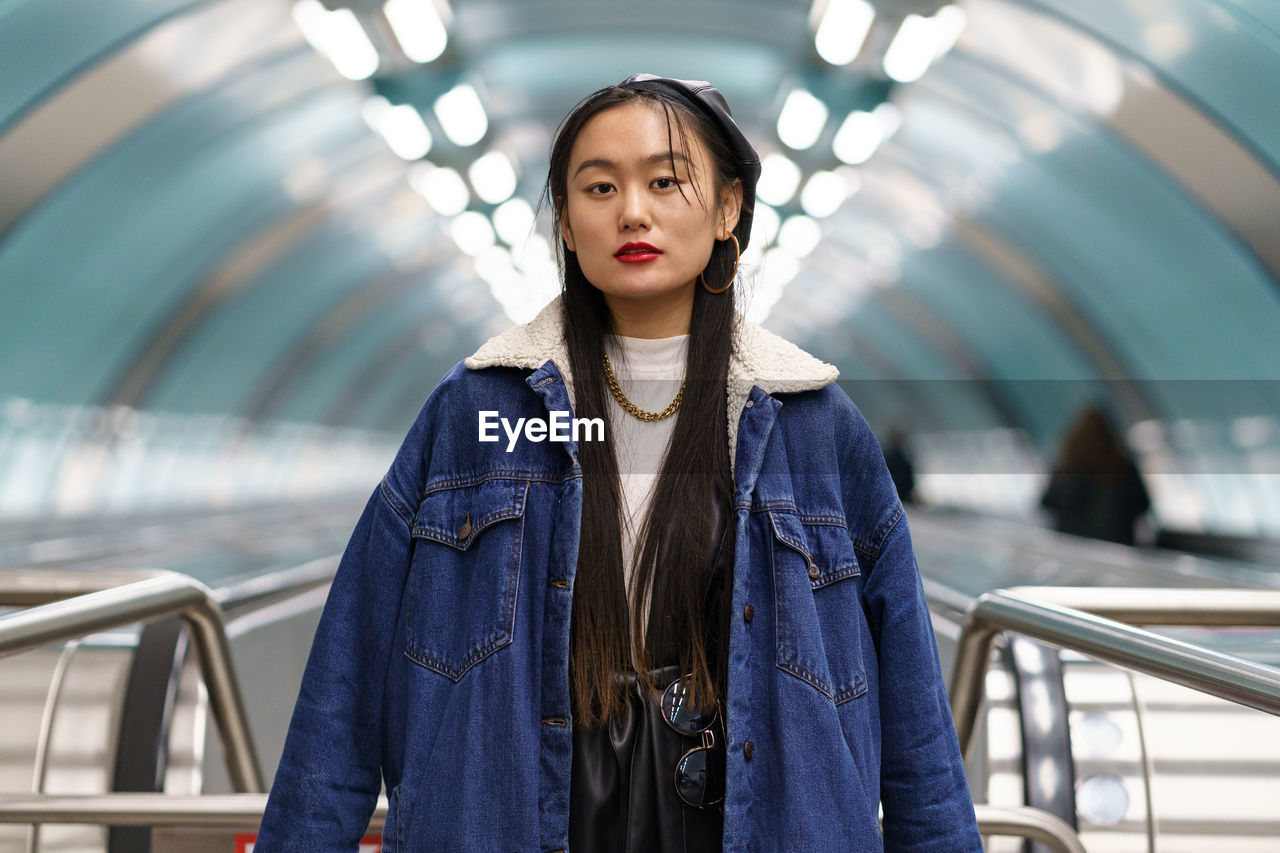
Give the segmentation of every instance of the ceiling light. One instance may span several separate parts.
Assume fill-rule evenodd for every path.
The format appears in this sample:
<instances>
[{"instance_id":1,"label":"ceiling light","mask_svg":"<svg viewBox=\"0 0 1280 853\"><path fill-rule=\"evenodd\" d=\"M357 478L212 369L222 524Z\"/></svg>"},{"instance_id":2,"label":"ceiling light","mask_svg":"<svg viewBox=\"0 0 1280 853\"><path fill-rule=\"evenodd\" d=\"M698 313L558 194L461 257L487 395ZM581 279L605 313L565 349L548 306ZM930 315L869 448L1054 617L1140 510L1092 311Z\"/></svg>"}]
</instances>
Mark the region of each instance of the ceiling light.
<instances>
[{"instance_id":1,"label":"ceiling light","mask_svg":"<svg viewBox=\"0 0 1280 853\"><path fill-rule=\"evenodd\" d=\"M830 0L815 35L815 47L820 56L827 62L834 65L845 65L855 59L865 41L875 16L874 6L864 0Z\"/></svg>"},{"instance_id":2,"label":"ceiling light","mask_svg":"<svg viewBox=\"0 0 1280 853\"><path fill-rule=\"evenodd\" d=\"M460 84L438 98L434 105L435 112L445 132L454 143L460 146L468 146L479 142L487 132L488 124L485 110L475 89L470 84Z\"/></svg>"},{"instance_id":3,"label":"ceiling light","mask_svg":"<svg viewBox=\"0 0 1280 853\"><path fill-rule=\"evenodd\" d=\"M779 205L787 203L793 196L799 184L801 176L799 167L783 154L774 152L763 157L761 174L756 187L757 196L768 204Z\"/></svg>"},{"instance_id":4,"label":"ceiling light","mask_svg":"<svg viewBox=\"0 0 1280 853\"><path fill-rule=\"evenodd\" d=\"M892 79L899 82L911 82L921 77L938 54L942 43L943 32L936 19L909 13L904 19L885 54L883 62L884 71Z\"/></svg>"},{"instance_id":5,"label":"ceiling light","mask_svg":"<svg viewBox=\"0 0 1280 853\"><path fill-rule=\"evenodd\" d=\"M362 107L362 114L367 124L380 134L394 153L406 160L418 160L428 153L433 142L430 132L418 111L410 104L391 105L384 97L376 95L366 99Z\"/></svg>"},{"instance_id":6,"label":"ceiling light","mask_svg":"<svg viewBox=\"0 0 1280 853\"><path fill-rule=\"evenodd\" d=\"M779 115L777 126L778 137L792 149L801 150L812 147L820 136L828 116L828 110L824 103L805 89L797 88L790 92Z\"/></svg>"},{"instance_id":7,"label":"ceiling light","mask_svg":"<svg viewBox=\"0 0 1280 853\"><path fill-rule=\"evenodd\" d=\"M436 212L444 216L454 216L465 210L469 202L469 194L466 186L460 175L453 169L437 166L427 161L421 161L409 170L409 179L411 186L426 198L428 202Z\"/></svg>"},{"instance_id":8,"label":"ceiling light","mask_svg":"<svg viewBox=\"0 0 1280 853\"><path fill-rule=\"evenodd\" d=\"M938 43L934 58L935 60L950 50L954 45L967 22L967 16L963 9L953 4L949 4L939 9L933 16L938 28Z\"/></svg>"},{"instance_id":9,"label":"ceiling light","mask_svg":"<svg viewBox=\"0 0 1280 853\"><path fill-rule=\"evenodd\" d=\"M408 58L419 63L431 62L442 54L447 44L447 30L432 0L388 0L382 9L400 47Z\"/></svg>"},{"instance_id":10,"label":"ceiling light","mask_svg":"<svg viewBox=\"0 0 1280 853\"><path fill-rule=\"evenodd\" d=\"M796 258L803 258L812 252L820 242L822 234L821 227L817 221L807 216L801 215L796 215L787 218L783 223L778 233L778 246L785 249Z\"/></svg>"},{"instance_id":11,"label":"ceiling light","mask_svg":"<svg viewBox=\"0 0 1280 853\"><path fill-rule=\"evenodd\" d=\"M516 197L504 202L494 210L492 217L493 225L500 239L511 247L522 245L529 236L534 225L535 215L531 205L524 198Z\"/></svg>"},{"instance_id":12,"label":"ceiling light","mask_svg":"<svg viewBox=\"0 0 1280 853\"><path fill-rule=\"evenodd\" d=\"M449 225L449 233L461 250L467 254L476 257L496 243L493 229L487 217L475 211L464 211L453 218Z\"/></svg>"},{"instance_id":13,"label":"ceiling light","mask_svg":"<svg viewBox=\"0 0 1280 853\"><path fill-rule=\"evenodd\" d=\"M806 183L801 193L800 201L805 213L812 217L823 218L831 215L842 205L849 195L849 187L844 177L836 172L828 171L818 171L813 174Z\"/></svg>"},{"instance_id":14,"label":"ceiling light","mask_svg":"<svg viewBox=\"0 0 1280 853\"><path fill-rule=\"evenodd\" d=\"M331 11L327 10L316 0L299 0L292 6L292 16L312 46L330 59L338 72L349 79L360 80L370 77L378 68L380 62L378 53L351 9L342 8Z\"/></svg>"},{"instance_id":15,"label":"ceiling light","mask_svg":"<svg viewBox=\"0 0 1280 853\"><path fill-rule=\"evenodd\" d=\"M835 134L832 145L835 156L846 164L855 165L862 163L869 159L884 139L884 123L869 111L855 110L848 115Z\"/></svg>"},{"instance_id":16,"label":"ceiling light","mask_svg":"<svg viewBox=\"0 0 1280 853\"><path fill-rule=\"evenodd\" d=\"M478 158L470 166L468 172L472 186L479 197L490 204L497 204L509 199L516 189L517 177L508 156L499 151L491 151Z\"/></svg>"}]
</instances>

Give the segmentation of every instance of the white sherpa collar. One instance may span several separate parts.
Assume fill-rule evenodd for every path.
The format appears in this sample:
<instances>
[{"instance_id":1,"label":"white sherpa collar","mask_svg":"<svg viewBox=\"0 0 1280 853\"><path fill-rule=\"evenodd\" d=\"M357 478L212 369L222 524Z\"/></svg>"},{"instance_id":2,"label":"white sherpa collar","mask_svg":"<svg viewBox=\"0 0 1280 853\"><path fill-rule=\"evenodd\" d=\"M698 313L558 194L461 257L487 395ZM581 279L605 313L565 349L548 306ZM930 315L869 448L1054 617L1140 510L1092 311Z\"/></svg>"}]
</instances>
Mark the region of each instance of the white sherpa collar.
<instances>
[{"instance_id":1,"label":"white sherpa collar","mask_svg":"<svg viewBox=\"0 0 1280 853\"><path fill-rule=\"evenodd\" d=\"M789 341L736 313L736 344L730 356L727 390L727 425L731 470L736 459L736 441L738 421L753 384L770 394L815 390L832 382L839 376L837 367L820 360ZM550 358L559 370L575 411L574 392L567 347L563 331L562 295L558 295L528 323L514 326L490 338L474 353L465 359L465 365L470 369L504 366L538 369Z\"/></svg>"}]
</instances>

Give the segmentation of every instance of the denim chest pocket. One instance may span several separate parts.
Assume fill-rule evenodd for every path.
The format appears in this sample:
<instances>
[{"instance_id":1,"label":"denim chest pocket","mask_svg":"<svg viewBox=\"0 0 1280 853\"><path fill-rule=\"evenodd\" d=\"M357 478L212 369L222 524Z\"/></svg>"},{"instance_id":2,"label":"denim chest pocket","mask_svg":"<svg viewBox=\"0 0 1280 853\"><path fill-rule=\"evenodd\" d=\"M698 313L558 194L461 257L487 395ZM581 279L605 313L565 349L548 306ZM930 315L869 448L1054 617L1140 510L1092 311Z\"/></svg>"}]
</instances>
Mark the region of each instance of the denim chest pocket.
<instances>
[{"instance_id":1,"label":"denim chest pocket","mask_svg":"<svg viewBox=\"0 0 1280 853\"><path fill-rule=\"evenodd\" d=\"M412 524L413 550L407 598L407 655L416 662L457 681L478 663L514 641L525 507L529 481L490 479L432 490L422 499Z\"/></svg>"},{"instance_id":2,"label":"denim chest pocket","mask_svg":"<svg viewBox=\"0 0 1280 853\"><path fill-rule=\"evenodd\" d=\"M838 705L863 694L867 689L862 654L862 639L865 623L860 594L860 567L845 525L838 521L807 521L795 512L770 510L769 515L773 533L772 552L775 589L777 665L820 691Z\"/></svg>"}]
</instances>

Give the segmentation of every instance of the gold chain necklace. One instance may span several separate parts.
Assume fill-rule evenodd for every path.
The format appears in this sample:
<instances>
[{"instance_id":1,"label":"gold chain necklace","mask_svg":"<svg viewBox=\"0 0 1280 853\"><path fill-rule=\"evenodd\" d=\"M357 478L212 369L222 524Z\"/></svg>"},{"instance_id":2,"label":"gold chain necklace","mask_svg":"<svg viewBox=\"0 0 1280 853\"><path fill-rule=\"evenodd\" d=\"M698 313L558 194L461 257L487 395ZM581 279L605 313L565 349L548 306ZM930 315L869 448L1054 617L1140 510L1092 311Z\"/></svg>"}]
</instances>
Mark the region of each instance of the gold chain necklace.
<instances>
[{"instance_id":1,"label":"gold chain necklace","mask_svg":"<svg viewBox=\"0 0 1280 853\"><path fill-rule=\"evenodd\" d=\"M664 419L675 413L680 408L687 379L683 380L679 391L674 399L665 410L659 413L648 412L634 405L621 390L606 351L603 355L603 363L610 391L625 411L643 421L654 421Z\"/></svg>"}]
</instances>

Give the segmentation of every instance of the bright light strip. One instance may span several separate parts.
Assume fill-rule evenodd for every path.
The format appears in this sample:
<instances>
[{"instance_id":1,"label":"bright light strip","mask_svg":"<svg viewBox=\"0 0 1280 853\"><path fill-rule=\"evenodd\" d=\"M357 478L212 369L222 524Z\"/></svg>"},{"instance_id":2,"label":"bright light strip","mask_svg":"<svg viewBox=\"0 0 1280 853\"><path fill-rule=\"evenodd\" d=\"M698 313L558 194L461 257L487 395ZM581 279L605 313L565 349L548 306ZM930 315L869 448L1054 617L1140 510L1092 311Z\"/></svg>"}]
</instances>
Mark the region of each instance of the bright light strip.
<instances>
[{"instance_id":1,"label":"bright light strip","mask_svg":"<svg viewBox=\"0 0 1280 853\"><path fill-rule=\"evenodd\" d=\"M836 212L848 197L849 188L844 176L830 171L818 171L813 174L806 183L801 193L800 201L805 213L814 218L824 218Z\"/></svg>"},{"instance_id":2,"label":"bright light strip","mask_svg":"<svg viewBox=\"0 0 1280 853\"><path fill-rule=\"evenodd\" d=\"M884 140L884 126L881 120L872 113L856 109L848 115L837 131L833 140L833 152L842 162L852 165L860 164L868 160Z\"/></svg>"},{"instance_id":3,"label":"bright light strip","mask_svg":"<svg viewBox=\"0 0 1280 853\"><path fill-rule=\"evenodd\" d=\"M296 0L291 9L291 14L304 36L314 49L327 56L330 31L327 18L329 13L318 0Z\"/></svg>"},{"instance_id":4,"label":"bright light strip","mask_svg":"<svg viewBox=\"0 0 1280 853\"><path fill-rule=\"evenodd\" d=\"M939 9L933 16L938 29L938 43L934 61L949 51L954 45L967 23L967 16L964 10L954 4L950 4Z\"/></svg>"},{"instance_id":5,"label":"bright light strip","mask_svg":"<svg viewBox=\"0 0 1280 853\"><path fill-rule=\"evenodd\" d=\"M444 131L455 144L465 147L479 142L487 132L488 122L484 108L476 91L471 85L463 83L457 86L439 97L435 102L434 109Z\"/></svg>"},{"instance_id":6,"label":"bright light strip","mask_svg":"<svg viewBox=\"0 0 1280 853\"><path fill-rule=\"evenodd\" d=\"M921 77L938 54L942 43L943 33L936 19L908 13L885 54L883 62L884 71L892 79L899 82L911 82Z\"/></svg>"},{"instance_id":7,"label":"bright light strip","mask_svg":"<svg viewBox=\"0 0 1280 853\"><path fill-rule=\"evenodd\" d=\"M478 196L484 201L491 204L496 204L506 201L514 192L518 181L510 160L501 151L491 151L476 159L471 165L468 171L472 186Z\"/></svg>"},{"instance_id":8,"label":"bright light strip","mask_svg":"<svg viewBox=\"0 0 1280 853\"><path fill-rule=\"evenodd\" d=\"M469 202L469 193L461 176L453 169L437 166L427 161L422 161L412 167L409 173L409 181L413 188L423 195L434 210L444 216L455 216L465 210Z\"/></svg>"},{"instance_id":9,"label":"bright light strip","mask_svg":"<svg viewBox=\"0 0 1280 853\"><path fill-rule=\"evenodd\" d=\"M299 0L292 6L292 15L307 39L316 50L327 56L340 74L348 79L361 80L368 78L378 69L380 61L377 51L352 11L346 7L328 12L317 0Z\"/></svg>"},{"instance_id":10,"label":"bright light strip","mask_svg":"<svg viewBox=\"0 0 1280 853\"><path fill-rule=\"evenodd\" d=\"M777 122L777 130L779 138L792 149L803 150L812 147L820 136L828 116L828 109L824 103L805 89L798 88L791 91L785 101Z\"/></svg>"},{"instance_id":11,"label":"bright light strip","mask_svg":"<svg viewBox=\"0 0 1280 853\"><path fill-rule=\"evenodd\" d=\"M494 210L492 217L494 227L500 239L509 246L516 247L523 245L529 237L534 224L535 216L533 208L525 199L518 197L504 202Z\"/></svg>"},{"instance_id":12,"label":"bright light strip","mask_svg":"<svg viewBox=\"0 0 1280 853\"><path fill-rule=\"evenodd\" d=\"M767 204L776 205L783 205L791 199L799 185L801 174L799 167L783 154L774 152L763 157L761 175L757 184L757 196Z\"/></svg>"},{"instance_id":13,"label":"bright light strip","mask_svg":"<svg viewBox=\"0 0 1280 853\"><path fill-rule=\"evenodd\" d=\"M476 257L489 248L495 245L495 237L493 229L487 217L475 211L464 211L452 219L449 225L449 233L461 250L467 254Z\"/></svg>"},{"instance_id":14,"label":"bright light strip","mask_svg":"<svg viewBox=\"0 0 1280 853\"><path fill-rule=\"evenodd\" d=\"M447 31L432 0L387 0L382 9L395 37L405 55L414 62L427 63L439 57L447 46Z\"/></svg>"},{"instance_id":15,"label":"bright light strip","mask_svg":"<svg viewBox=\"0 0 1280 853\"><path fill-rule=\"evenodd\" d=\"M778 235L778 246L786 250L795 258L803 258L812 252L820 242L822 234L821 227L817 221L807 216L797 215L789 217L783 222Z\"/></svg>"},{"instance_id":16,"label":"bright light strip","mask_svg":"<svg viewBox=\"0 0 1280 853\"><path fill-rule=\"evenodd\" d=\"M880 124L881 132L881 142L891 137L901 125L902 115L901 109L895 104L889 101L883 101L870 112Z\"/></svg>"},{"instance_id":17,"label":"bright light strip","mask_svg":"<svg viewBox=\"0 0 1280 853\"><path fill-rule=\"evenodd\" d=\"M857 57L865 41L875 17L874 7L865 0L830 0L815 35L815 47L820 56L831 65L846 65Z\"/></svg>"},{"instance_id":18,"label":"bright light strip","mask_svg":"<svg viewBox=\"0 0 1280 853\"><path fill-rule=\"evenodd\" d=\"M367 123L380 134L394 153L406 160L418 160L429 152L433 141L429 130L416 108L409 104L391 105L384 97L375 95L367 99L362 107L362 115Z\"/></svg>"}]
</instances>

